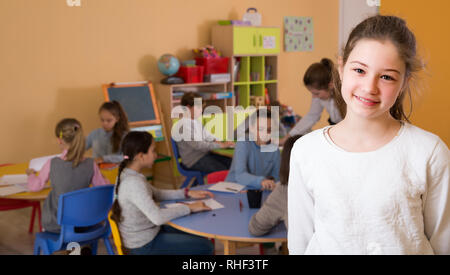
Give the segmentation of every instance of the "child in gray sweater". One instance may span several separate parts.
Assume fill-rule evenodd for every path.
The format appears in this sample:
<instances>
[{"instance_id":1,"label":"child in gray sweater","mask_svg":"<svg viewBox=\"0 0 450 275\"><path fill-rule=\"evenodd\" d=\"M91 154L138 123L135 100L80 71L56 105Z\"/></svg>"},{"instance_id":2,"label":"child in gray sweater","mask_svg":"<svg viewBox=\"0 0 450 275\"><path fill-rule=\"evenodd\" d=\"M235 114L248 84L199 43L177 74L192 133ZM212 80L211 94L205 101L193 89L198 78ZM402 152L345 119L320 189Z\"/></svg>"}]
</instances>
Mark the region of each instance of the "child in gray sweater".
<instances>
[{"instance_id":1,"label":"child in gray sweater","mask_svg":"<svg viewBox=\"0 0 450 275\"><path fill-rule=\"evenodd\" d=\"M266 234L275 226L281 222L285 223L286 228L288 228L287 211L287 203L289 170L290 156L291 150L296 140L300 138L301 134L288 138L284 145L281 157L280 172L280 184L277 184L275 188L268 197L259 211L252 216L249 225L249 231L252 235L259 236Z\"/></svg>"},{"instance_id":2,"label":"child in gray sweater","mask_svg":"<svg viewBox=\"0 0 450 275\"><path fill-rule=\"evenodd\" d=\"M141 171L145 167L150 168L157 156L155 150L155 143L149 133L132 131L125 136L122 145L124 160L120 163L118 179L115 192L117 197L112 208L112 218L118 225L123 245L123 249L126 254L140 255L163 254L169 255L180 254L213 254L213 244L207 239L182 232L169 227L164 224L170 220L196 212L210 210L203 202L197 202L190 204L182 204L169 208L160 208L156 201L190 198L204 198L208 196L213 197L213 194L207 191L195 191L187 189L173 190L165 190L157 189L147 182Z\"/></svg>"}]
</instances>

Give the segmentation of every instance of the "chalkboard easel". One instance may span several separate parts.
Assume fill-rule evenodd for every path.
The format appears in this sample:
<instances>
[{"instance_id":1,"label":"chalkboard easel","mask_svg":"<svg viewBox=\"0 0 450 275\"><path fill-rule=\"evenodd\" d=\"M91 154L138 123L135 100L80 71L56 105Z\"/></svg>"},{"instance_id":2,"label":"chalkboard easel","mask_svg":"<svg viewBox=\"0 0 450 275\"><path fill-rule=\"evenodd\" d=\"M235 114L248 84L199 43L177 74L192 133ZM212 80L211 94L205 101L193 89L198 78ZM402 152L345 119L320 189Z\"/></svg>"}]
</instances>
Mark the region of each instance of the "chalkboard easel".
<instances>
[{"instance_id":1,"label":"chalkboard easel","mask_svg":"<svg viewBox=\"0 0 450 275\"><path fill-rule=\"evenodd\" d=\"M120 103L127 114L130 126L140 126L160 124L161 123L160 116L160 112L156 101L152 83L147 81L143 82L123 83L112 83L103 85L103 93L106 101L111 101L115 100Z\"/></svg>"},{"instance_id":2,"label":"chalkboard easel","mask_svg":"<svg viewBox=\"0 0 450 275\"><path fill-rule=\"evenodd\" d=\"M156 99L152 83L150 82L144 81L142 82L136 82L116 83L106 84L102 85L103 93L106 101L111 101L116 100L121 104L128 117L130 127L132 131L146 131L153 135L155 142L164 141L167 154L162 154L158 153L158 157L155 161L155 163L169 161L173 159L169 145L167 130L164 121L159 101ZM177 188L176 178L173 182L174 188ZM172 173L172 180L174 179L174 175Z\"/></svg>"}]
</instances>

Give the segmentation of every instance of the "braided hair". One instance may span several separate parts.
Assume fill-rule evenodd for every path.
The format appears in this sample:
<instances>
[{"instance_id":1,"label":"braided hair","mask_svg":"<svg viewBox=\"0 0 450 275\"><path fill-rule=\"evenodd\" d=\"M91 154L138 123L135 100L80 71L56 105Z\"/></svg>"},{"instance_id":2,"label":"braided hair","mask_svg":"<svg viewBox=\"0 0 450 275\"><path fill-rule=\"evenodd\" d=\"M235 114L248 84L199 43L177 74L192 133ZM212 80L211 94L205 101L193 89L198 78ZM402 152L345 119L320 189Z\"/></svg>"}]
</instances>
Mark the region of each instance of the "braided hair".
<instances>
[{"instance_id":1,"label":"braided hair","mask_svg":"<svg viewBox=\"0 0 450 275\"><path fill-rule=\"evenodd\" d=\"M119 164L117 181L115 189L115 194L117 198L119 189L121 182L121 173L128 165L132 163L136 155L140 153L146 154L150 148L153 142L153 136L147 132L133 131L127 134L124 139L122 143L122 149L124 156L123 161ZM119 204L118 199L115 199L112 208L112 213L111 217L116 223L120 223L122 221L121 208Z\"/></svg>"}]
</instances>

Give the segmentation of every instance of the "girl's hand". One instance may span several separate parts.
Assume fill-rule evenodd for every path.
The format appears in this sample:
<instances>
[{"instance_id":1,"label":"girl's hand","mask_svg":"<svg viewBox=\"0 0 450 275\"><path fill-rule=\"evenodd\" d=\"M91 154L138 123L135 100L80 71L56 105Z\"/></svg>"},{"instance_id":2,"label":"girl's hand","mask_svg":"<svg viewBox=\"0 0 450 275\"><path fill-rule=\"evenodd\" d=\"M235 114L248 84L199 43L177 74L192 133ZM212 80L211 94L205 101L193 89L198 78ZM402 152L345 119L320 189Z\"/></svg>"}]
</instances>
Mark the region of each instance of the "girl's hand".
<instances>
[{"instance_id":1,"label":"girl's hand","mask_svg":"<svg viewBox=\"0 0 450 275\"><path fill-rule=\"evenodd\" d=\"M188 196L191 198L199 199L206 198L208 196L212 198L215 196L211 193L211 192L203 190L189 190L188 192Z\"/></svg>"},{"instance_id":2,"label":"girl's hand","mask_svg":"<svg viewBox=\"0 0 450 275\"><path fill-rule=\"evenodd\" d=\"M202 201L197 201L199 202L189 203L191 204L186 204L194 214L196 212L206 211L210 211L211 209L210 207L206 206L204 202Z\"/></svg>"},{"instance_id":3,"label":"girl's hand","mask_svg":"<svg viewBox=\"0 0 450 275\"><path fill-rule=\"evenodd\" d=\"M94 159L94 162L97 164L103 163L103 158L101 157Z\"/></svg>"},{"instance_id":4,"label":"girl's hand","mask_svg":"<svg viewBox=\"0 0 450 275\"><path fill-rule=\"evenodd\" d=\"M269 179L265 179L261 182L262 190L273 190L276 186L275 182L273 180Z\"/></svg>"},{"instance_id":5,"label":"girl's hand","mask_svg":"<svg viewBox=\"0 0 450 275\"><path fill-rule=\"evenodd\" d=\"M34 174L38 173L33 169L26 169L26 173L28 177L29 176L33 174Z\"/></svg>"}]
</instances>

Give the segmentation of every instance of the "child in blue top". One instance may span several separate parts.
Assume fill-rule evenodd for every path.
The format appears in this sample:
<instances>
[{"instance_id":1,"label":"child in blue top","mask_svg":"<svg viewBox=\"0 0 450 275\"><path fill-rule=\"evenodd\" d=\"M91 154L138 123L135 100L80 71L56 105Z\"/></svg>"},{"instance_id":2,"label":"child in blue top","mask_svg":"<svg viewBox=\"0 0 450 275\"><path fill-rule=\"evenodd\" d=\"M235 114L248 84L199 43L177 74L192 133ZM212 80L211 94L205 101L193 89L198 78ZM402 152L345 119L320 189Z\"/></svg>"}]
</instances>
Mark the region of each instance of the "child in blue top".
<instances>
[{"instance_id":1,"label":"child in blue top","mask_svg":"<svg viewBox=\"0 0 450 275\"><path fill-rule=\"evenodd\" d=\"M225 181L234 182L248 186L249 189L266 189L273 190L275 187L275 182L279 181L280 157L280 152L277 146L271 143L270 135L271 133L271 112L267 109L267 116L261 116L261 108L255 112L256 119L251 120L249 129L251 134L255 137L255 141L237 141L234 154L230 170Z\"/></svg>"},{"instance_id":2,"label":"child in blue top","mask_svg":"<svg viewBox=\"0 0 450 275\"><path fill-rule=\"evenodd\" d=\"M93 149L93 157L96 163L100 163L104 162L111 163L118 163L122 161L123 157L120 146L123 137L129 132L128 119L126 114L119 102L115 101L110 102L105 102L99 109L99 114L102 126L102 128L94 129L89 135L86 140L86 150Z\"/></svg>"}]
</instances>

